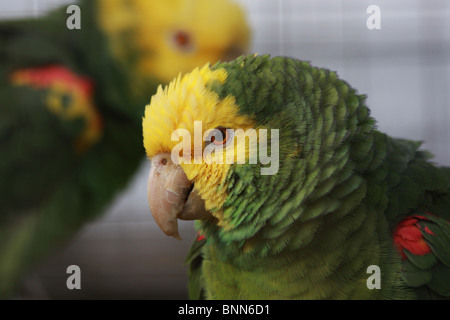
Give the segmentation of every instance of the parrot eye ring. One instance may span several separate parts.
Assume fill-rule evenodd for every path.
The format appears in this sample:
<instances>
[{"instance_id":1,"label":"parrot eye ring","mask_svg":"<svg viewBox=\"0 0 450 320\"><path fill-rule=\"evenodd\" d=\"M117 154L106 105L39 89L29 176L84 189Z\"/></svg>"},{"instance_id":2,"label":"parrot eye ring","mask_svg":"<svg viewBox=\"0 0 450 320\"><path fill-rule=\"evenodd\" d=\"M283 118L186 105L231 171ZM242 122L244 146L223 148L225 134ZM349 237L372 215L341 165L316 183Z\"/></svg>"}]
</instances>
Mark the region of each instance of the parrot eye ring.
<instances>
[{"instance_id":1,"label":"parrot eye ring","mask_svg":"<svg viewBox=\"0 0 450 320\"><path fill-rule=\"evenodd\" d=\"M207 140L207 144L212 143L217 146L226 146L230 140L232 140L233 136L233 132L231 129L220 126L212 130L211 131L208 136Z\"/></svg>"}]
</instances>

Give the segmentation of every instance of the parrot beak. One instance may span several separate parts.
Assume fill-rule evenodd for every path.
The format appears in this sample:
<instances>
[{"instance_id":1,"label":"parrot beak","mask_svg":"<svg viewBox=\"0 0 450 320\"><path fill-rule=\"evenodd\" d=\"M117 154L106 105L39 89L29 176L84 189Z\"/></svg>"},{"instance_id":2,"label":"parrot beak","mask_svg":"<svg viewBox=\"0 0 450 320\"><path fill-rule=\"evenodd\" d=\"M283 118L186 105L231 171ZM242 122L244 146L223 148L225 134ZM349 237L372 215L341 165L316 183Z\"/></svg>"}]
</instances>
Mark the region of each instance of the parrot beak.
<instances>
[{"instance_id":1,"label":"parrot beak","mask_svg":"<svg viewBox=\"0 0 450 320\"><path fill-rule=\"evenodd\" d=\"M194 189L194 185L189 180L183 170L180 166L172 162L170 153L163 153L157 155L152 158L152 164L149 176L147 189L149 208L156 222L162 231L167 235L175 238L181 240L178 230L178 224L177 219L186 220L193 220L205 218L209 216L209 212L205 209L205 205L203 200Z\"/></svg>"}]
</instances>

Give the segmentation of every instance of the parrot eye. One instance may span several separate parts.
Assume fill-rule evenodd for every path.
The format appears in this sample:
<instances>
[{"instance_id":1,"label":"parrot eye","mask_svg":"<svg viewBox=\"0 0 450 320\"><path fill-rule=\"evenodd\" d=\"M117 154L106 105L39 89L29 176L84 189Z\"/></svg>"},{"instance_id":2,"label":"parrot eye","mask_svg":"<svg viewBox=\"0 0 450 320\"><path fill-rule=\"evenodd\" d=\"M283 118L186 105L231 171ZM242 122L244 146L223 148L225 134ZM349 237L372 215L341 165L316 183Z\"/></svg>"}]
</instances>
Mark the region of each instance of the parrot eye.
<instances>
[{"instance_id":1,"label":"parrot eye","mask_svg":"<svg viewBox=\"0 0 450 320\"><path fill-rule=\"evenodd\" d=\"M185 52L190 51L193 49L193 45L192 40L190 34L184 31L177 31L173 34L172 38L172 41L176 48L180 50Z\"/></svg>"},{"instance_id":2,"label":"parrot eye","mask_svg":"<svg viewBox=\"0 0 450 320\"><path fill-rule=\"evenodd\" d=\"M219 131L211 137L211 142L215 144L216 145L221 145L225 144L229 136L228 130L227 129L222 127L219 127L215 129Z\"/></svg>"},{"instance_id":3,"label":"parrot eye","mask_svg":"<svg viewBox=\"0 0 450 320\"><path fill-rule=\"evenodd\" d=\"M224 127L218 127L214 129L213 129L211 133L209 135L207 141L209 141L215 145L219 146L223 146L227 144L228 141L232 140L232 130L229 129Z\"/></svg>"}]
</instances>

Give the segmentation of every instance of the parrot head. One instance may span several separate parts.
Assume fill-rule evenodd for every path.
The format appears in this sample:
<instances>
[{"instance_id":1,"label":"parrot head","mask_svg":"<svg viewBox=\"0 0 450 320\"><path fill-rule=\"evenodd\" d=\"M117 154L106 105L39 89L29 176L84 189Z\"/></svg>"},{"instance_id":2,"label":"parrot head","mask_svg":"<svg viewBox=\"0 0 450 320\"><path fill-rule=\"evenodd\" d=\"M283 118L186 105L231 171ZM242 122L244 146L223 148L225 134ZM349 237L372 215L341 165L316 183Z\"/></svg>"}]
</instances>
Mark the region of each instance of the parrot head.
<instances>
[{"instance_id":1,"label":"parrot head","mask_svg":"<svg viewBox=\"0 0 450 320\"><path fill-rule=\"evenodd\" d=\"M249 117L239 115L239 110L233 97L220 99L217 93L207 88L207 85L214 83L222 84L226 81L227 75L224 69L212 70L208 64L201 69L197 68L182 78L181 75L164 89L160 86L147 107L143 121L144 139L147 155L151 160L152 166L148 182L148 193L150 210L159 226L166 234L179 238L177 223L177 219L193 220L198 219L213 219L218 216L221 208L227 196L225 186L230 168L230 164L224 163L208 163L203 155L207 142L219 148L226 148L227 133L226 128L254 128L254 121ZM202 141L208 130L215 129L219 132L217 138ZM182 149L177 153L173 152L181 139ZM179 134L182 129L185 134L182 138Z\"/></svg>"},{"instance_id":2,"label":"parrot head","mask_svg":"<svg viewBox=\"0 0 450 320\"><path fill-rule=\"evenodd\" d=\"M311 67L310 63L288 58L251 55L228 62L218 63L212 67L208 64L174 80L164 88L160 86L146 108L143 120L143 134L144 146L152 165L148 182L149 207L157 223L166 234L179 238L177 219L200 220L203 234L219 238L227 243L244 241L256 236L272 238L280 234L296 220L306 221L329 212L339 204L330 200L314 209L314 199L322 192L326 194L330 176L338 180L348 178L351 145L368 136L374 125L364 104L364 97L354 94L354 90L330 71Z\"/></svg>"},{"instance_id":3,"label":"parrot head","mask_svg":"<svg viewBox=\"0 0 450 320\"><path fill-rule=\"evenodd\" d=\"M187 72L208 62L214 63L220 60L227 61L235 58L245 53L248 49L250 34L243 10L235 3L229 0L168 0L164 1L154 0L99 0L99 20L101 28L106 32L115 55L128 66L132 64L136 73L143 77L151 77L162 83L168 82L181 72Z\"/></svg>"}]
</instances>

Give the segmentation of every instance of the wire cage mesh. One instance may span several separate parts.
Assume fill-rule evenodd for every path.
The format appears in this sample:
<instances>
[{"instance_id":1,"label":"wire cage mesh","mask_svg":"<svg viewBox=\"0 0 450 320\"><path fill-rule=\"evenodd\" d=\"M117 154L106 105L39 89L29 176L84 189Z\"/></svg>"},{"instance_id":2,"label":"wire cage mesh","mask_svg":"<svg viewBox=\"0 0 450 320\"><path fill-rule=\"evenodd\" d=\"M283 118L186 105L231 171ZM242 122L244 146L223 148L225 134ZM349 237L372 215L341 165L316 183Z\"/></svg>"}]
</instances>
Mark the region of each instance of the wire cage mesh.
<instances>
[{"instance_id":1,"label":"wire cage mesh","mask_svg":"<svg viewBox=\"0 0 450 320\"><path fill-rule=\"evenodd\" d=\"M371 14L366 11L375 1L337 0L238 0L246 11L252 30L252 52L264 54L285 55L309 61L314 65L334 70L361 93L368 95L367 102L380 130L393 136L425 141L424 148L435 154L435 163L450 165L450 2L443 0L426 1L394 0L377 0L376 4L380 9L380 29L369 29L366 22ZM146 180L150 164L144 162L130 185L113 203L102 218L86 226L68 246L38 267L26 281L24 297L77 299L82 298L145 298L170 299L187 297L186 271L183 260L195 232L191 223L183 223L181 234L185 239L181 244L165 237L155 225L148 211L146 196ZM12 1L0 0L0 19L12 19L26 16L39 17L52 8L74 2L65 0L24 0ZM66 266L78 264L83 272L82 289L77 291L66 290Z\"/></svg>"}]
</instances>

